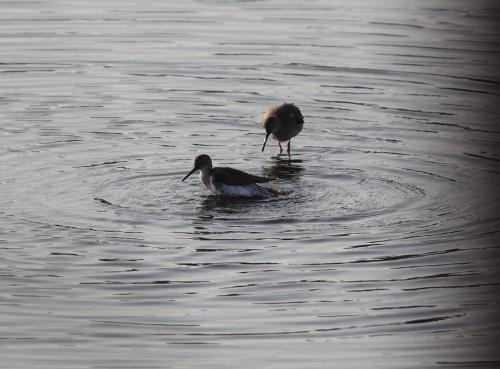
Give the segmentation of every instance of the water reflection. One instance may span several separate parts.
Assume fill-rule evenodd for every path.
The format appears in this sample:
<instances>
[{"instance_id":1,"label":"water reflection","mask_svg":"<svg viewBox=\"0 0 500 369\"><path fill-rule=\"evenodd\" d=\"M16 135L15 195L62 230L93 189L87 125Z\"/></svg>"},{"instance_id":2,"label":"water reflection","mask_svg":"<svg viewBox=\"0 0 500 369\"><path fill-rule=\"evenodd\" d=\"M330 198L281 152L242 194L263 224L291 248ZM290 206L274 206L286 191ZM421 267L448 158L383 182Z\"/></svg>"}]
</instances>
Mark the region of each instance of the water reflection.
<instances>
[{"instance_id":1,"label":"water reflection","mask_svg":"<svg viewBox=\"0 0 500 369\"><path fill-rule=\"evenodd\" d=\"M258 203L266 200L256 198L236 197L217 196L213 195L208 195L201 200L200 205L197 209L198 214L206 217L207 213L214 212L225 214L234 214L239 213L253 207Z\"/></svg>"},{"instance_id":2,"label":"water reflection","mask_svg":"<svg viewBox=\"0 0 500 369\"><path fill-rule=\"evenodd\" d=\"M263 168L265 175L273 178L280 179L297 180L300 176L304 169L303 164L302 166L303 160L301 159L295 159L287 156L281 155L271 158L271 165L265 165Z\"/></svg>"},{"instance_id":3,"label":"water reflection","mask_svg":"<svg viewBox=\"0 0 500 369\"><path fill-rule=\"evenodd\" d=\"M79 368L83 367L192 368L232 368L235 356L248 366L281 369L307 362L307 368L328 369L333 361L341 367L372 368L499 367L495 336L500 329L493 313L500 307L498 289L499 182L498 69L499 46L492 23L500 14L488 0L472 2L441 2L438 8L423 0L399 2L315 2L186 1L180 2L100 2L98 7L60 7L60 2L3 1L0 8L10 21L3 24L0 78L3 89L0 156L0 242L1 256L2 362L7 367ZM210 151L219 162L277 179L263 185L281 191L282 195L271 199L212 197L199 181L180 182L197 151ZM294 100L307 111L307 123L292 156L260 152L262 130L254 114L281 100ZM41 11L44 3L55 3L48 13Z\"/></svg>"}]
</instances>

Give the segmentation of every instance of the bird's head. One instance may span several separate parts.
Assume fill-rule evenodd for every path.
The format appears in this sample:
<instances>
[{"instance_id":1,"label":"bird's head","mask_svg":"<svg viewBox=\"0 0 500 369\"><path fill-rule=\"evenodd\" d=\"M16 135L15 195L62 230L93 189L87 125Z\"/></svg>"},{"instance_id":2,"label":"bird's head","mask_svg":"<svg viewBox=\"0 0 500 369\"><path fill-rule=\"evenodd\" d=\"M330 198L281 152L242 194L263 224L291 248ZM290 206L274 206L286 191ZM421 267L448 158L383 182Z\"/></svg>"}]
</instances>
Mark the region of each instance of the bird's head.
<instances>
[{"instance_id":1,"label":"bird's head","mask_svg":"<svg viewBox=\"0 0 500 369\"><path fill-rule=\"evenodd\" d=\"M189 177L190 175L199 170L204 170L205 168L210 169L212 168L212 164L211 160L209 156L205 154L201 154L196 157L194 161L194 164L193 169L181 180L183 181Z\"/></svg>"}]
</instances>

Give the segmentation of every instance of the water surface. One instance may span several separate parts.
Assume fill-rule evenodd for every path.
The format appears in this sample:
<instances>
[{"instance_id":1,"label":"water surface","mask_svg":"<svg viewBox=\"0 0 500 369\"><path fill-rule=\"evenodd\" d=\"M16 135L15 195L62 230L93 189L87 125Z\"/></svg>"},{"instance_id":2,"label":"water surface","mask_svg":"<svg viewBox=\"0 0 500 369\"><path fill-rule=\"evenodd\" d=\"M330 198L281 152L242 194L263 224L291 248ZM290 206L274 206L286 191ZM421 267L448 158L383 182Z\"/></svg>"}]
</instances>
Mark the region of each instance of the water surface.
<instances>
[{"instance_id":1,"label":"water surface","mask_svg":"<svg viewBox=\"0 0 500 369\"><path fill-rule=\"evenodd\" d=\"M499 367L497 318L499 273L500 83L499 5L489 1L312 1L113 1L46 1L1 2L0 7L0 269L0 339L2 364L9 368L456 368ZM266 200L228 200L210 196L196 177L179 181L191 169L194 156L206 152L215 163L278 179L269 185L285 194ZM267 106L285 101L297 103L306 118L305 129L292 143L292 157L279 156L276 142L269 142L264 153L260 151L265 135L259 123Z\"/></svg>"}]
</instances>

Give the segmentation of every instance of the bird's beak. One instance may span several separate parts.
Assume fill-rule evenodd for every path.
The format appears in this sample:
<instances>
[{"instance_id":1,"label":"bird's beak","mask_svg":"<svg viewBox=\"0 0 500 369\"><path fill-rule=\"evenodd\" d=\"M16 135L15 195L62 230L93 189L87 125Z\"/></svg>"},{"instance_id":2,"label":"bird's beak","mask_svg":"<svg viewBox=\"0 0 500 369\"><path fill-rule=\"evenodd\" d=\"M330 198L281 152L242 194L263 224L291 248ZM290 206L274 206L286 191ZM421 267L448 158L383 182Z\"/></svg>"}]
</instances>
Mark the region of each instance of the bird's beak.
<instances>
[{"instance_id":1,"label":"bird's beak","mask_svg":"<svg viewBox=\"0 0 500 369\"><path fill-rule=\"evenodd\" d=\"M193 168L182 180L182 182L195 172L195 171L199 169L196 168Z\"/></svg>"},{"instance_id":2,"label":"bird's beak","mask_svg":"<svg viewBox=\"0 0 500 369\"><path fill-rule=\"evenodd\" d=\"M262 152L263 152L269 136L271 133L271 132L267 133L266 132L266 137L264 143L262 147Z\"/></svg>"}]
</instances>

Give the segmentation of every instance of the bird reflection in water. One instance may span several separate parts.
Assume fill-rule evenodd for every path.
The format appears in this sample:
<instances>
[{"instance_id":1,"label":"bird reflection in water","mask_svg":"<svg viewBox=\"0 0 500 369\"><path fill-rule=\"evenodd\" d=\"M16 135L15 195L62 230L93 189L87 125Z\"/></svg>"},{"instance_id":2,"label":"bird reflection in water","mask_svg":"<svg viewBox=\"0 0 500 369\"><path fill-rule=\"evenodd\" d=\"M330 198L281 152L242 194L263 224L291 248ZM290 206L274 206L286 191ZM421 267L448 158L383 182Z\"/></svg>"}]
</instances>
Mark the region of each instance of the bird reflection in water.
<instances>
[{"instance_id":1,"label":"bird reflection in water","mask_svg":"<svg viewBox=\"0 0 500 369\"><path fill-rule=\"evenodd\" d=\"M272 201L269 199L265 199L242 197L231 197L211 195L207 195L201 202L198 208L198 214L204 218L206 217L207 211L212 212L216 212L220 214L237 214L250 208L263 201Z\"/></svg>"},{"instance_id":2,"label":"bird reflection in water","mask_svg":"<svg viewBox=\"0 0 500 369\"><path fill-rule=\"evenodd\" d=\"M278 156L271 159L272 160L270 164L263 167L265 175L276 179L280 179L295 180L299 178L304 168L302 165L302 159L297 159L283 158L282 156Z\"/></svg>"}]
</instances>

